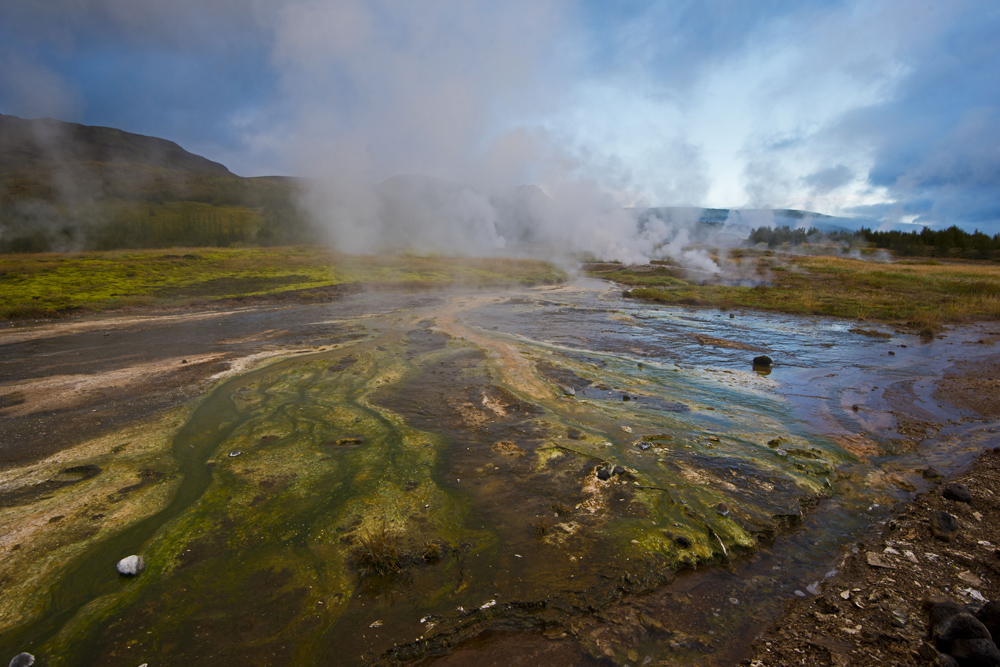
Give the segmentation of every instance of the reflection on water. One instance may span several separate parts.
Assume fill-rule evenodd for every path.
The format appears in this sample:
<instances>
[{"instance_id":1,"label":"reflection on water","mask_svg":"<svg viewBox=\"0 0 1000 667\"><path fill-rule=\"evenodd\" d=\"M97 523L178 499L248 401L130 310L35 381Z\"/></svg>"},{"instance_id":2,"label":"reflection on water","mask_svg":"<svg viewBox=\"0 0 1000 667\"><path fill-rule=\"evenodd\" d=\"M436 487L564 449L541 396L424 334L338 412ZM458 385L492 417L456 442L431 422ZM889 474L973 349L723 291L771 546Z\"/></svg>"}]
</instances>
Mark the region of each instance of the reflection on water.
<instances>
[{"instance_id":1,"label":"reflection on water","mask_svg":"<svg viewBox=\"0 0 1000 667\"><path fill-rule=\"evenodd\" d=\"M360 314L365 336L323 352L304 354L231 379L206 398L174 439L173 453L183 479L175 496L163 510L79 557L53 585L47 612L0 640L11 656L28 645L52 664L265 664L396 664L443 652L487 629L574 631L585 651L625 663L635 654L690 665L710 654L722 665L785 599L821 580L845 541L873 527L889 505L924 483L917 469L930 464L945 470L982 446L980 432L956 423L937 433L933 453L900 436L896 407L905 402L912 417L938 421L954 416L935 402L929 380L945 366L944 341L916 344L909 336L879 341L850 334L844 324L783 316L676 310L624 301L604 286L584 281L568 287L503 295L463 294L369 314L360 295L331 306L342 324L348 311ZM149 568L134 580L119 579L106 564L131 551L143 554ZM623 599L634 622L585 632ZM763 351L775 361L772 368L753 367L751 360ZM710 562L721 567L681 575Z\"/></svg>"}]
</instances>

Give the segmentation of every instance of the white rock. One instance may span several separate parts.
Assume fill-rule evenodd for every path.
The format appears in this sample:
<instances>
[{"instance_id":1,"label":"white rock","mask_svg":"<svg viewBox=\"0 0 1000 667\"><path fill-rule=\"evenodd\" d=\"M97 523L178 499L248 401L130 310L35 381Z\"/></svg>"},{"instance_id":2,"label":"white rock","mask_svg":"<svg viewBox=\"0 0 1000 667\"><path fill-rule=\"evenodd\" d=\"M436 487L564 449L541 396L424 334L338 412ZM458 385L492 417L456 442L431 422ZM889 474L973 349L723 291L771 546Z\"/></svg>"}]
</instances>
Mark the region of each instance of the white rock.
<instances>
[{"instance_id":1,"label":"white rock","mask_svg":"<svg viewBox=\"0 0 1000 667\"><path fill-rule=\"evenodd\" d=\"M9 667L29 667L34 664L35 660L34 656L31 653L23 652L13 658L9 663Z\"/></svg>"},{"instance_id":2,"label":"white rock","mask_svg":"<svg viewBox=\"0 0 1000 667\"><path fill-rule=\"evenodd\" d=\"M131 555L120 560L117 564L117 568L118 572L124 575L128 575L133 576L139 573L144 567L144 562L141 556Z\"/></svg>"}]
</instances>

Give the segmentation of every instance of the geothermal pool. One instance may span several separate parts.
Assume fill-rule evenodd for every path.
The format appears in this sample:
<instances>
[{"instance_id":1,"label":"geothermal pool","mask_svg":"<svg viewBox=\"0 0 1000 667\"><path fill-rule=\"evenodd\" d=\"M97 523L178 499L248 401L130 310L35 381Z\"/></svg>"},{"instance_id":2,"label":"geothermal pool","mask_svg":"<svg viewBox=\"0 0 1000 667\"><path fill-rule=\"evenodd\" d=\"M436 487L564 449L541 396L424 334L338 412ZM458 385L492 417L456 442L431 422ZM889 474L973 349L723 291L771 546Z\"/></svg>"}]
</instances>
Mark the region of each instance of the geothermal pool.
<instances>
[{"instance_id":1,"label":"geothermal pool","mask_svg":"<svg viewBox=\"0 0 1000 667\"><path fill-rule=\"evenodd\" d=\"M997 436L934 396L934 382L955 361L988 352L974 326L931 340L891 332L889 339L861 336L844 321L647 305L624 299L603 281L503 292L354 294L324 306L237 310L207 324L201 320L171 322L170 340L255 349L252 332L282 330L273 360L219 380L160 431L164 445L132 470L148 494L133 518L106 535L92 531L54 551L38 550L33 567L46 575L18 588L17 573L4 572L18 594L4 609L0 661L29 650L50 665L212 664L341 665L430 663L471 639L546 635L579 664L734 664L752 637L795 595L813 595L851 542L873 531L893 503L926 486L928 466L947 473ZM113 450L90 449L90 472L35 503L84 493L112 470L126 466ZM45 355L88 349L93 333L47 338ZM8 364L31 364L40 349L22 343L6 345ZM139 553L147 569L131 579L116 573L118 558ZM152 318L132 345L166 340ZM31 504L8 503L7 521L22 521ZM2 480L16 492L18 465L10 464ZM750 366L757 355L774 359L770 372ZM33 548L19 536L19 558Z\"/></svg>"}]
</instances>

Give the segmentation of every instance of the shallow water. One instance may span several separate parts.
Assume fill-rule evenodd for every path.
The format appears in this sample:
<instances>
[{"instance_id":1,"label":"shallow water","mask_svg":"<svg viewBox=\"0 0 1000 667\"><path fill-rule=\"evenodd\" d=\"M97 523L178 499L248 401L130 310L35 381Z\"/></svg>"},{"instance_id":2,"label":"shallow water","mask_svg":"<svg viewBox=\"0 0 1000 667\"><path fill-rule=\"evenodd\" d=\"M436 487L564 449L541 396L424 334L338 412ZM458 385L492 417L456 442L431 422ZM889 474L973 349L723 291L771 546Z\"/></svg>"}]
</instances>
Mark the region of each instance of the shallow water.
<instances>
[{"instance_id":1,"label":"shallow water","mask_svg":"<svg viewBox=\"0 0 1000 667\"><path fill-rule=\"evenodd\" d=\"M524 631L572 628L627 597L674 623L676 633L641 633L630 640L640 655L689 665L710 656L723 665L780 603L823 576L845 543L873 528L891 504L926 484L919 470L930 464L943 472L966 461L996 436L934 400L931 383L955 358L986 352L963 343L978 336L972 329L930 341L895 334L889 341L851 334L851 323L784 316L666 308L624 300L604 283L582 280L565 287L488 295L477 293L415 298L396 295L357 295L327 306L241 315L258 323L279 316L287 328L314 337L326 327L353 326L356 335L321 352L301 354L225 381L203 400L172 441L180 486L166 507L77 558L51 586L46 614L0 637L4 652L30 650L53 664L331 664L403 663L446 651L487 629ZM381 542L401 553L390 574L363 574L358 545ZM901 405L909 421L954 421L917 443L900 435ZM584 651L628 663L630 646L609 646L597 637L579 641ZM112 563L130 553L141 553L149 565L135 580L117 576ZM753 371L749 360L765 352L776 361L769 375ZM674 574L707 563L724 565L696 578Z\"/></svg>"}]
</instances>

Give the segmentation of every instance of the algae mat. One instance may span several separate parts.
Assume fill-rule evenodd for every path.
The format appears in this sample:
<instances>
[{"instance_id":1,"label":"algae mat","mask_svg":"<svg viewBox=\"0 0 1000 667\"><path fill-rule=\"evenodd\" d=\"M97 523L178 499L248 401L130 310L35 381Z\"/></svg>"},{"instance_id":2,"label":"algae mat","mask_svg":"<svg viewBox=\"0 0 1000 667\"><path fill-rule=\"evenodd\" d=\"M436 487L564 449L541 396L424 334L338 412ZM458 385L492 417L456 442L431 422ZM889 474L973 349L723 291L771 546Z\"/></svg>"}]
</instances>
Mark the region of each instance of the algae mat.
<instances>
[{"instance_id":1,"label":"algae mat","mask_svg":"<svg viewBox=\"0 0 1000 667\"><path fill-rule=\"evenodd\" d=\"M177 474L169 490L142 518L75 555L37 591L31 619L3 631L0 646L9 655L28 649L51 665L224 664L396 664L443 652L483 630L557 627L635 592L652 590L685 566L731 558L797 521L804 507L837 490L836 469L853 459L846 451L800 427L783 401L754 383L723 383L668 363L639 362L625 353L575 349L465 324L463 315L489 297L452 297L443 304L365 319L366 336L328 351L298 355L228 380L197 404L168 445ZM148 567L135 579L117 576L113 563L132 552L142 555Z\"/></svg>"}]
</instances>

